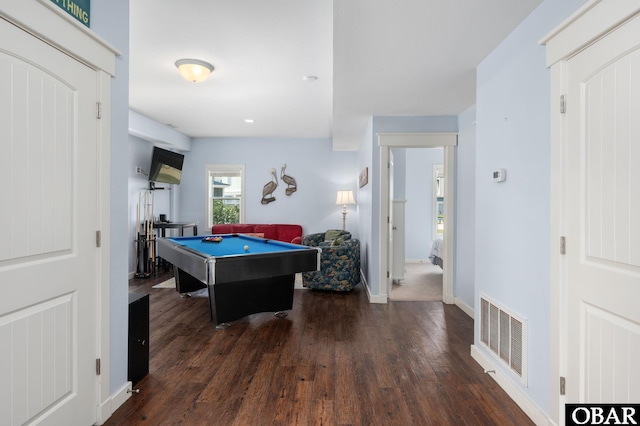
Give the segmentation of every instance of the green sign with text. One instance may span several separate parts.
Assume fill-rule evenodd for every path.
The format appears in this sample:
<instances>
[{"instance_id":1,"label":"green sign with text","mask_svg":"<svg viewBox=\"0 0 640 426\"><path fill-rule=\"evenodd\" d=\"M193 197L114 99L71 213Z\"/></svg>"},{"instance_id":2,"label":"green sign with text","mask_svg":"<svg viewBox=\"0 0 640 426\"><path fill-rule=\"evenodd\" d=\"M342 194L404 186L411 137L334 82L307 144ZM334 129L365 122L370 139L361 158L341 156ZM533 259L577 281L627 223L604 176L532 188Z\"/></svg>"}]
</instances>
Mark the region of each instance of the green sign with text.
<instances>
[{"instance_id":1,"label":"green sign with text","mask_svg":"<svg viewBox=\"0 0 640 426\"><path fill-rule=\"evenodd\" d=\"M83 24L88 27L90 26L90 0L50 0L55 4L77 20Z\"/></svg>"}]
</instances>

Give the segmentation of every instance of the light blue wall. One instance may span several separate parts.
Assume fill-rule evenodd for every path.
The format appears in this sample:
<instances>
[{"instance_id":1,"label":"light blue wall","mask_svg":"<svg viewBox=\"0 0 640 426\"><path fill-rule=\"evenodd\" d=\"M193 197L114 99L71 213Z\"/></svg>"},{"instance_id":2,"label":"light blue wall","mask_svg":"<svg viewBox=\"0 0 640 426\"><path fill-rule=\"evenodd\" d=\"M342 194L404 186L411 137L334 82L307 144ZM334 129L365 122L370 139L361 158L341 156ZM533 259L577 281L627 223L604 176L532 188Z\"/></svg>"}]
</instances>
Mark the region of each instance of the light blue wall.
<instances>
[{"instance_id":1,"label":"light blue wall","mask_svg":"<svg viewBox=\"0 0 640 426\"><path fill-rule=\"evenodd\" d=\"M342 207L335 204L337 191L341 189L353 190L357 201L358 175L357 156L356 152L333 151L331 139L264 139L242 138L202 138L192 140L191 152L186 151L179 198L180 210L178 220L198 222L203 230L199 233L206 232L206 164L245 164L245 223L290 223L302 225L304 233L324 232L330 228L342 229ZM289 197L284 194L285 185L281 182L275 193L276 201L266 205L260 203L263 187L271 178L270 169L275 168L280 177L280 165L286 163L286 173L296 179L298 190ZM357 216L357 206L347 206L347 228L357 239L358 235Z\"/></svg>"},{"instance_id":2,"label":"light blue wall","mask_svg":"<svg viewBox=\"0 0 640 426\"><path fill-rule=\"evenodd\" d=\"M476 296L483 293L528 320L529 342L528 360L529 372L529 384L526 388L513 381L543 412L549 413L549 372L550 310L549 299L550 195L550 73L545 64L545 48L537 44L540 39L585 2L581 0L546 0L520 25L477 68L476 211L476 233L475 268ZM492 183L492 171L497 168L507 169L507 180L503 183ZM488 354L479 344L479 310L476 305L476 346Z\"/></svg>"},{"instance_id":3,"label":"light blue wall","mask_svg":"<svg viewBox=\"0 0 640 426\"><path fill-rule=\"evenodd\" d=\"M368 122L357 152L358 173L360 173L366 168L368 168L368 183L362 187L358 188L357 197L358 224L361 250L361 269L365 282L364 284L369 288L369 279L375 272L375 263L371 264L370 257L372 252L373 236L372 220L373 218L372 203L374 188L378 188L377 178L378 174L374 169L372 159L373 120L371 117Z\"/></svg>"},{"instance_id":4,"label":"light blue wall","mask_svg":"<svg viewBox=\"0 0 640 426\"><path fill-rule=\"evenodd\" d=\"M119 50L121 54L116 60L116 76L112 79L111 138L110 224L111 228L110 273L111 277L110 306L110 389L112 394L123 387L127 381L128 311L128 251L131 244L129 239L127 214L128 208L128 170L129 160L128 138L129 32L129 0L113 0L109 1L94 1L91 7L91 29Z\"/></svg>"},{"instance_id":5,"label":"light blue wall","mask_svg":"<svg viewBox=\"0 0 640 426\"><path fill-rule=\"evenodd\" d=\"M458 116L459 129L458 136L458 146L456 152L456 242L454 282L454 294L458 303L463 302L468 308L473 309L475 302L475 223L476 181L475 171L476 155L476 131L475 127L476 113L475 105Z\"/></svg>"}]
</instances>

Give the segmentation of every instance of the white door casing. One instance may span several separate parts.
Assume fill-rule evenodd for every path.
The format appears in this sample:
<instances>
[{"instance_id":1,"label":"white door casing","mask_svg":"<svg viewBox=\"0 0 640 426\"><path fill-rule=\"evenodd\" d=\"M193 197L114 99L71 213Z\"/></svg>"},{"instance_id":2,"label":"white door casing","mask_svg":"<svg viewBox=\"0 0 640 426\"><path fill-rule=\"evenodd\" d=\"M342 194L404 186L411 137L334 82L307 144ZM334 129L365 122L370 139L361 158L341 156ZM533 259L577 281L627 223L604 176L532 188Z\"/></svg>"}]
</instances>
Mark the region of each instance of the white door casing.
<instances>
[{"instance_id":1,"label":"white door casing","mask_svg":"<svg viewBox=\"0 0 640 426\"><path fill-rule=\"evenodd\" d=\"M394 195L395 175L394 155L393 151L389 150L388 155L388 184L389 197L386 201L382 201L388 203L388 207L389 219L387 223L387 230L389 238L388 243L387 266L388 273L386 275L386 294L390 296L392 289L394 272L394 264L393 260L395 256L394 249L394 224L395 222L393 204Z\"/></svg>"},{"instance_id":2,"label":"white door casing","mask_svg":"<svg viewBox=\"0 0 640 426\"><path fill-rule=\"evenodd\" d=\"M379 225L380 235L380 257L379 273L381 289L387 292L379 294L383 302L387 301L390 291L390 287L382 285L387 281L386 275L391 261L388 256L390 242L389 238L390 230L388 226L387 218L390 212L389 170L386 166L392 147L422 148L444 147L444 162L445 180L450 183L445 188L445 195L444 216L451 219L445 230L443 238L443 302L449 304L455 303L455 298L453 294L454 254L454 245L456 228L454 216L455 208L455 148L457 144L457 133L444 133L435 132L431 133L378 133L378 143L380 151L380 221Z\"/></svg>"},{"instance_id":3,"label":"white door casing","mask_svg":"<svg viewBox=\"0 0 640 426\"><path fill-rule=\"evenodd\" d=\"M554 423L562 424L564 420L563 404L580 402L623 403L640 401L640 368L636 362L640 353L640 311L637 306L640 295L640 170L640 36L639 4L634 2L591 1L542 41L547 44L548 64L552 66L552 266L551 320L552 330L552 378L566 377L566 395L561 395L558 381L551 380L551 416ZM561 253L559 242L561 237L566 237L566 255ZM565 113L561 111L560 96L564 96Z\"/></svg>"},{"instance_id":4,"label":"white door casing","mask_svg":"<svg viewBox=\"0 0 640 426\"><path fill-rule=\"evenodd\" d=\"M98 128L96 114L99 80L97 72L12 24L0 19L0 39L12 41L0 49L0 140L3 155L0 159L0 173L2 177L0 219L8 226L0 243L0 370L0 423L10 425L30 422L45 424L93 424L96 420L98 381L95 365L98 354L98 265L100 254L95 242L98 225Z\"/></svg>"}]
</instances>

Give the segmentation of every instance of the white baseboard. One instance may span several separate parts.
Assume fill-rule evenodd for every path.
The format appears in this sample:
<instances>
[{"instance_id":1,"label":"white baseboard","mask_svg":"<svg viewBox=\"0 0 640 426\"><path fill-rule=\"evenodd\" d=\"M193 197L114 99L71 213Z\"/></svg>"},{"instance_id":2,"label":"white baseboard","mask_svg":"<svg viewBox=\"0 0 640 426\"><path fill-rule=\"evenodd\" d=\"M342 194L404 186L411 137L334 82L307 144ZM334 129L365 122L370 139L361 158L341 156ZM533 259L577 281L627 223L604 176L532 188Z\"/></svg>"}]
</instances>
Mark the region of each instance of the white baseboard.
<instances>
[{"instance_id":1,"label":"white baseboard","mask_svg":"<svg viewBox=\"0 0 640 426\"><path fill-rule=\"evenodd\" d=\"M369 292L367 287L367 293L369 300L370 303L386 304L388 301L386 296L379 295L377 296L372 296Z\"/></svg>"},{"instance_id":2,"label":"white baseboard","mask_svg":"<svg viewBox=\"0 0 640 426\"><path fill-rule=\"evenodd\" d=\"M457 306L464 312L473 319L474 319L474 309L468 305L460 299L456 297L455 299L454 297L455 305Z\"/></svg>"},{"instance_id":3,"label":"white baseboard","mask_svg":"<svg viewBox=\"0 0 640 426\"><path fill-rule=\"evenodd\" d=\"M360 271L361 283L364 287L366 291L367 296L370 303L383 303L381 304L387 303L387 297L385 296L379 296L381 295L374 296L371 294L369 286L362 272L363 271Z\"/></svg>"},{"instance_id":4,"label":"white baseboard","mask_svg":"<svg viewBox=\"0 0 640 426\"><path fill-rule=\"evenodd\" d=\"M132 389L132 382L126 382L124 386L109 398L97 407L97 419L95 425L100 425L104 424L113 413L132 395L129 391Z\"/></svg>"},{"instance_id":5,"label":"white baseboard","mask_svg":"<svg viewBox=\"0 0 640 426\"><path fill-rule=\"evenodd\" d=\"M536 425L548 425L552 424L550 419L506 376L502 372L496 364L474 345L471 345L471 357L486 371L492 371L488 373L509 396L527 415Z\"/></svg>"}]
</instances>

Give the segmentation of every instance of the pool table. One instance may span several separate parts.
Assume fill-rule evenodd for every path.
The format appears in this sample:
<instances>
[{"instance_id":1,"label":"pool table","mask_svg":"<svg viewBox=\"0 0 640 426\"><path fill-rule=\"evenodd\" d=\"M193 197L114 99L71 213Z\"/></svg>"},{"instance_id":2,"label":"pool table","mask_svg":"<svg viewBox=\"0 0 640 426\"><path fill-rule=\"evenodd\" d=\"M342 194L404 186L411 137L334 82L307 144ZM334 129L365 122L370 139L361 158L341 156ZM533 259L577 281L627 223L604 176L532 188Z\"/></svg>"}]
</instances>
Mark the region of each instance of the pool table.
<instances>
[{"instance_id":1,"label":"pool table","mask_svg":"<svg viewBox=\"0 0 640 426\"><path fill-rule=\"evenodd\" d=\"M164 238L158 239L158 255L174 265L174 273L177 292L188 293L204 288L208 288L211 320L222 329L230 322L254 313L265 312L275 312L279 316L286 316L283 311L292 309L295 274L301 272L319 270L321 249L239 234L225 234L225 235ZM210 241L213 237L219 237L219 242Z\"/></svg>"}]
</instances>

